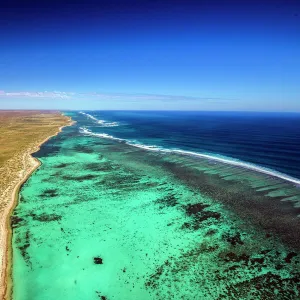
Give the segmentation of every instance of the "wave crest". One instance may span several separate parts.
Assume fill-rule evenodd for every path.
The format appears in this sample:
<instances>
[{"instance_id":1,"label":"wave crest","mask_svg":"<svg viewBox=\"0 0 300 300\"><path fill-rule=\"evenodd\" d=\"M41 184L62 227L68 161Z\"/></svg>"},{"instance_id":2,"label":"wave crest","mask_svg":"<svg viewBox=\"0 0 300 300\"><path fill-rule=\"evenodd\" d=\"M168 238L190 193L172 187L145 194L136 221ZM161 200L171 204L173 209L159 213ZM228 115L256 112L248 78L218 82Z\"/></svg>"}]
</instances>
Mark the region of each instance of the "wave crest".
<instances>
[{"instance_id":1,"label":"wave crest","mask_svg":"<svg viewBox=\"0 0 300 300\"><path fill-rule=\"evenodd\" d=\"M93 116L84 112L78 112L83 115L84 115L89 118L96 122L98 124L102 126L100 127L115 127L119 126L119 123L117 122L109 122L104 120L100 120Z\"/></svg>"},{"instance_id":2,"label":"wave crest","mask_svg":"<svg viewBox=\"0 0 300 300\"><path fill-rule=\"evenodd\" d=\"M81 127L80 132L87 135L110 139L125 143L129 145L147 150L164 152L165 153L175 153L183 155L204 158L209 160L223 163L236 166L268 175L293 183L300 186L300 180L283 173L267 168L263 167L250 163L227 157L223 157L189 151L177 149L168 149L164 148L154 145L145 145L137 142L119 138L103 133L95 133L86 128Z\"/></svg>"}]
</instances>

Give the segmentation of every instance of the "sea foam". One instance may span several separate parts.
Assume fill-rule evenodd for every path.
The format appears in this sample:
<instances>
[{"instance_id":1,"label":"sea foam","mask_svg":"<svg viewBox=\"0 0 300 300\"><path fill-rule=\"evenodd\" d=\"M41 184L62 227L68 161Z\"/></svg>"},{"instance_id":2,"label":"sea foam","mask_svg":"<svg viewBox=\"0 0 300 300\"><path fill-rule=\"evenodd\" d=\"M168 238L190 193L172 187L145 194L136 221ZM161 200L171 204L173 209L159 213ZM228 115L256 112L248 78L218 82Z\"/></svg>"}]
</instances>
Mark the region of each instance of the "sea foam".
<instances>
[{"instance_id":1,"label":"sea foam","mask_svg":"<svg viewBox=\"0 0 300 300\"><path fill-rule=\"evenodd\" d=\"M109 122L104 120L100 120L93 116L84 112L78 112L83 115L84 115L88 118L92 119L94 121L98 124L102 126L100 127L115 127L119 126L119 123L117 122Z\"/></svg>"},{"instance_id":2,"label":"sea foam","mask_svg":"<svg viewBox=\"0 0 300 300\"><path fill-rule=\"evenodd\" d=\"M164 148L154 145L148 145L142 144L137 142L115 137L104 133L95 133L86 128L80 127L80 132L87 135L110 139L125 143L129 145L147 150L163 152L164 153L175 153L188 156L191 156L208 159L209 160L223 163L251 170L261 173L284 180L295 184L300 186L300 180L283 173L267 168L250 163L241 161L240 160L228 157L195 152L178 149L168 149Z\"/></svg>"}]
</instances>

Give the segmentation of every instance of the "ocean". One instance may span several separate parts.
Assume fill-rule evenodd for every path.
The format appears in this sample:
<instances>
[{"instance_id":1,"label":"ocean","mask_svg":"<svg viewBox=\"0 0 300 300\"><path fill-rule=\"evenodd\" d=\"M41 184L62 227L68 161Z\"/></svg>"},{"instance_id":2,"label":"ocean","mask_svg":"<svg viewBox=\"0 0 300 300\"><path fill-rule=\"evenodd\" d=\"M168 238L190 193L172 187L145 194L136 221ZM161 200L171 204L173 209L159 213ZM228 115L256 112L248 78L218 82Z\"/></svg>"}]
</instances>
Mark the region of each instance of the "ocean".
<instances>
[{"instance_id":1,"label":"ocean","mask_svg":"<svg viewBox=\"0 0 300 300\"><path fill-rule=\"evenodd\" d=\"M300 297L299 242L300 226L300 194L299 190L300 178L300 115L290 113L191 112L123 111L64 112L77 122L43 145L35 155L43 164L22 187L18 205L12 217L13 237L13 299L244 299L283 299L282 294L292 300Z\"/></svg>"},{"instance_id":2,"label":"ocean","mask_svg":"<svg viewBox=\"0 0 300 300\"><path fill-rule=\"evenodd\" d=\"M86 112L86 117L92 121L87 127L94 133L106 134L133 143L146 146L156 146L166 149L175 149L210 155L214 157L223 157L232 160L239 160L245 163L250 163L289 175L300 179L300 113L284 113L222 112L196 112L132 111L105 111L103 112ZM102 119L106 121L102 124Z\"/></svg>"}]
</instances>

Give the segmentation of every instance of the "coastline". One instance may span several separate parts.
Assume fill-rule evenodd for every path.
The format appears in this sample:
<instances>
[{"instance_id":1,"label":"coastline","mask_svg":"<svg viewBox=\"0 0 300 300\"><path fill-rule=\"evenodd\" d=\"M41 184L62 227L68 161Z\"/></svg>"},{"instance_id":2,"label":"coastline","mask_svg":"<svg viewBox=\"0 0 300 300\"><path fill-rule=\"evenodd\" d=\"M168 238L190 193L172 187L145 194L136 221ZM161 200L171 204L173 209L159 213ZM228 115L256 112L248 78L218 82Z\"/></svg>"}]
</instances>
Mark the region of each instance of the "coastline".
<instances>
[{"instance_id":1,"label":"coastline","mask_svg":"<svg viewBox=\"0 0 300 300\"><path fill-rule=\"evenodd\" d=\"M73 114L79 124L63 130L61 134L44 144L39 152L33 155L43 164L21 188L11 219L12 235L12 245L11 276L7 291L12 299L69 299L120 298L133 299L174 298L204 299L208 297L234 297L246 299L263 297L276 298L279 294L286 294L289 299L298 299L300 292L297 285L300 273L298 258L300 246L299 237L300 220L296 216L300 210L294 208L290 196L300 194L296 187L281 180L252 171L176 153L169 155L158 155L150 151L137 150L123 143L111 142L83 136L79 130L81 124L89 126L90 122ZM31 148L51 134L47 131L42 137L26 148ZM61 123L53 127L52 135L60 128ZM22 159L17 168L22 169Z\"/></svg>"},{"instance_id":2,"label":"coastline","mask_svg":"<svg viewBox=\"0 0 300 300\"><path fill-rule=\"evenodd\" d=\"M19 192L22 186L39 166L42 164L38 159L33 157L32 154L38 152L43 144L53 137L58 135L64 127L71 126L76 123L68 116L68 123L64 125L59 127L55 134L50 135L41 142L37 144L33 147L29 149L24 153L22 158L23 168L20 173L18 182L17 182L12 189L10 197L11 197L10 205L6 207L4 215L5 216L0 222L0 229L2 237L2 241L0 236L0 242L2 242L2 246L3 251L1 263L1 268L0 289L0 293L1 299L5 299L7 300L12 299L12 273L11 275L12 267L12 229L10 225L10 217L15 208L18 204Z\"/></svg>"}]
</instances>

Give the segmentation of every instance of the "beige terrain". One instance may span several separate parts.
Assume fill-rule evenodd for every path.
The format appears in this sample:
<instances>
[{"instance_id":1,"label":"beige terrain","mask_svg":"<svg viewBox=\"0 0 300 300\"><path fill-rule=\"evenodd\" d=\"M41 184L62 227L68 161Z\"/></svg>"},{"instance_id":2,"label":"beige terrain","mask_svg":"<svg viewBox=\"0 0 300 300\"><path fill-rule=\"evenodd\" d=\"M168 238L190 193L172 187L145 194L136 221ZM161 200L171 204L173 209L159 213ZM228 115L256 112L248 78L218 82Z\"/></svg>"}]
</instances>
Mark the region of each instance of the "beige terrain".
<instances>
[{"instance_id":1,"label":"beige terrain","mask_svg":"<svg viewBox=\"0 0 300 300\"><path fill-rule=\"evenodd\" d=\"M53 136L59 133L62 127L67 126L72 124L71 119L57 112L43 111L0 111L0 264L0 275L0 298L4 299L8 297L10 290L9 286L10 284L11 232L10 225L10 215L12 211L17 203L19 189L22 184L35 169L40 165L39 161L30 155L37 151L40 145Z\"/></svg>"}]
</instances>

